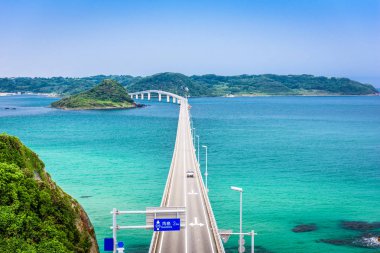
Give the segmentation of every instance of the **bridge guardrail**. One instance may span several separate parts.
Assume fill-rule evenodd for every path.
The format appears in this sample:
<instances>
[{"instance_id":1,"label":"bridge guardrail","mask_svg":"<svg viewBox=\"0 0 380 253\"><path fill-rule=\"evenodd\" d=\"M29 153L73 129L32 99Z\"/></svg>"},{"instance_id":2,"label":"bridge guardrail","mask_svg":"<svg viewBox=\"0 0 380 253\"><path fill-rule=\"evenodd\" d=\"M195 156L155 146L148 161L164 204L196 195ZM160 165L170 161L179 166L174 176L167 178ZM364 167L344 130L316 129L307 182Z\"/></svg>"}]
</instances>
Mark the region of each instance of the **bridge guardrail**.
<instances>
[{"instance_id":1,"label":"bridge guardrail","mask_svg":"<svg viewBox=\"0 0 380 253\"><path fill-rule=\"evenodd\" d=\"M169 175L167 179L164 191L162 200L160 205L161 207L165 205L167 201L169 191L172 179L173 172L174 168L173 164L175 164L176 158L177 157L174 153L170 168ZM156 249L158 241L158 237L159 233L157 232L153 232L153 234L150 246L149 251L151 253ZM177 139L179 135L177 133L176 142L174 143L177 143ZM177 149L175 147L175 153Z\"/></svg>"},{"instance_id":2,"label":"bridge guardrail","mask_svg":"<svg viewBox=\"0 0 380 253\"><path fill-rule=\"evenodd\" d=\"M201 188L202 194L205 201L206 206L207 214L209 217L211 225L212 232L216 243L217 249L219 253L225 253L224 249L223 244L219 235L219 234L216 221L213 212L208 196L206 189L201 173L199 165L199 161L198 160L196 167L198 172L197 175L202 185L200 188ZM193 156L195 157L195 152L193 152Z\"/></svg>"}]
</instances>

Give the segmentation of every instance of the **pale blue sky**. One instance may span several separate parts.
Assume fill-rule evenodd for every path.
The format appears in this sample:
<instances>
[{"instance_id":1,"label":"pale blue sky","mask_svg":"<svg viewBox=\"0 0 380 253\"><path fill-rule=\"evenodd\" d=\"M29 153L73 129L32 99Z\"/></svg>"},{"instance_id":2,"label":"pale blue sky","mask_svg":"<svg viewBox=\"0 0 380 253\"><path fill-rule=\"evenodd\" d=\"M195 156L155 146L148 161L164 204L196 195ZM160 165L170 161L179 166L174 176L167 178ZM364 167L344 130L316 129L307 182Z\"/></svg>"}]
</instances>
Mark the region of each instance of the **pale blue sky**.
<instances>
[{"instance_id":1,"label":"pale blue sky","mask_svg":"<svg viewBox=\"0 0 380 253\"><path fill-rule=\"evenodd\" d=\"M223 75L272 73L277 74L308 74L346 77L380 86L380 0L302 0L276 1L272 0L166 1L154 0L150 1L44 0L0 0L0 29L1 33L0 46L0 76L85 76L101 74L116 74L149 75L160 72L180 72L188 75L212 73Z\"/></svg>"}]
</instances>

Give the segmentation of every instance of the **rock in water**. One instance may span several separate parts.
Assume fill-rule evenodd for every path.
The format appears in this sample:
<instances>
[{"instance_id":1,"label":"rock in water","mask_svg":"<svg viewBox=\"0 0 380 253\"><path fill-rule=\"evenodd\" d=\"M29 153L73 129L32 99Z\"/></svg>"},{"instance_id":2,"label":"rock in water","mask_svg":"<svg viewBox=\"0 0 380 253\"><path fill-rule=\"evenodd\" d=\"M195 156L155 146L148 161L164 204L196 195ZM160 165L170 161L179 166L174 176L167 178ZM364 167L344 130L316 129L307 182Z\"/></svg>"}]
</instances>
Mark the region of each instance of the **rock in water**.
<instances>
[{"instance_id":1,"label":"rock in water","mask_svg":"<svg viewBox=\"0 0 380 253\"><path fill-rule=\"evenodd\" d=\"M306 232L310 232L316 230L317 230L317 226L314 224L300 224L302 225L298 225L293 228L292 231L296 233Z\"/></svg>"},{"instance_id":2,"label":"rock in water","mask_svg":"<svg viewBox=\"0 0 380 253\"><path fill-rule=\"evenodd\" d=\"M367 248L376 249L380 248L380 242L378 241L379 235L380 234L363 234L363 235L351 238L347 238L329 239L322 239L317 241L317 242L321 242L339 246L346 246L362 248Z\"/></svg>"},{"instance_id":3,"label":"rock in water","mask_svg":"<svg viewBox=\"0 0 380 253\"><path fill-rule=\"evenodd\" d=\"M371 222L355 221L342 221L341 223L341 227L345 229L352 230L362 231L366 231L380 228L380 222L375 222L369 223Z\"/></svg>"}]
</instances>

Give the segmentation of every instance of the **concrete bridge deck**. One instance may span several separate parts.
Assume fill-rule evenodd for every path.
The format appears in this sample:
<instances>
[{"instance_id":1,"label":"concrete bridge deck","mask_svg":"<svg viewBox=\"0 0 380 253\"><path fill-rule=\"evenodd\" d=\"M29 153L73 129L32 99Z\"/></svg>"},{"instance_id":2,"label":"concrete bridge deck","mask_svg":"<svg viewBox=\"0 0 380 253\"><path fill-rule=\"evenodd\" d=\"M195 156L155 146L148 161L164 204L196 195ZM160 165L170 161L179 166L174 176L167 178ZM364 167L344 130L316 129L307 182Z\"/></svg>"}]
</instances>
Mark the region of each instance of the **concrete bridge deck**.
<instances>
[{"instance_id":1,"label":"concrete bridge deck","mask_svg":"<svg viewBox=\"0 0 380 253\"><path fill-rule=\"evenodd\" d=\"M176 141L173 156L165 189L163 195L161 206L166 207L173 207L184 206L186 209L186 227L179 232L153 232L150 248L150 252L167 253L191 252L204 253L224 252L224 250L218 231L215 219L213 213L203 181L196 157L192 139L190 124L189 107L187 99L180 97L181 102ZM194 171L194 177L187 177L186 171Z\"/></svg>"}]
</instances>

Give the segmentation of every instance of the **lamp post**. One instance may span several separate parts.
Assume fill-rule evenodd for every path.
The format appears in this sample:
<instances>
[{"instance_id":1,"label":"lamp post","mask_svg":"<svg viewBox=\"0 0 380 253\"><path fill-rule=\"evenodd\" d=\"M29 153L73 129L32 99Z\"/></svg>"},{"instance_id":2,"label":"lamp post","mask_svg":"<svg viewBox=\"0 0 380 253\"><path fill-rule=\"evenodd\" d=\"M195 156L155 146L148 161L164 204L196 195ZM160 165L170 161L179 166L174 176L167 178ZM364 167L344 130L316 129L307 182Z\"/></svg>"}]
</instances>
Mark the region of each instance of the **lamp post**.
<instances>
[{"instance_id":1,"label":"lamp post","mask_svg":"<svg viewBox=\"0 0 380 253\"><path fill-rule=\"evenodd\" d=\"M243 189L238 187L231 186L231 190L237 191L240 192L240 228L239 245L239 252L241 252L242 244L243 235L242 234L242 197Z\"/></svg>"},{"instance_id":2,"label":"lamp post","mask_svg":"<svg viewBox=\"0 0 380 253\"><path fill-rule=\"evenodd\" d=\"M207 194L208 192L208 147L206 145L202 145L203 148L205 148L205 172L204 176L205 175L206 188Z\"/></svg>"},{"instance_id":3,"label":"lamp post","mask_svg":"<svg viewBox=\"0 0 380 253\"><path fill-rule=\"evenodd\" d=\"M198 143L197 144L197 155L198 165L200 165L199 156L200 158L199 153L200 153L199 149L200 147L199 146L200 144L199 139L199 135L196 135Z\"/></svg>"},{"instance_id":4,"label":"lamp post","mask_svg":"<svg viewBox=\"0 0 380 253\"><path fill-rule=\"evenodd\" d=\"M193 145L195 148L195 142L196 128L192 128L192 137Z\"/></svg>"}]
</instances>

